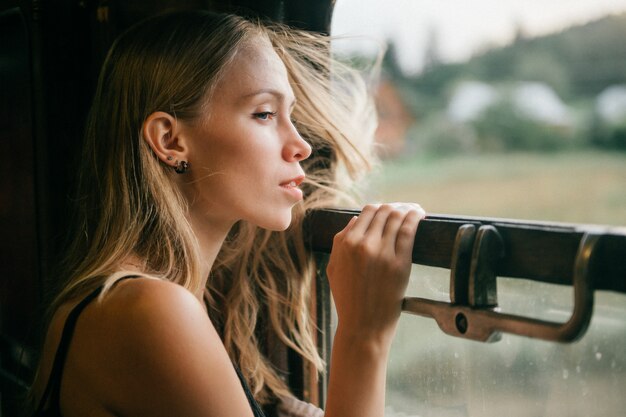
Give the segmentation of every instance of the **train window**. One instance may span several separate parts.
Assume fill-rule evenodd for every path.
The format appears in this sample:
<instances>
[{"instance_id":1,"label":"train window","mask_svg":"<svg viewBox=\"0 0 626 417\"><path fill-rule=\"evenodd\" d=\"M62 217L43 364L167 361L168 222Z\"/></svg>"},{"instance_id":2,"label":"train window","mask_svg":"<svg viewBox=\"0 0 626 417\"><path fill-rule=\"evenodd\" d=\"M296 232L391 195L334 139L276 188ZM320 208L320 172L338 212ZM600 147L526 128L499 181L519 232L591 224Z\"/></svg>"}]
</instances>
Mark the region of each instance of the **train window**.
<instances>
[{"instance_id":1,"label":"train window","mask_svg":"<svg viewBox=\"0 0 626 417\"><path fill-rule=\"evenodd\" d=\"M372 63L384 42L387 46L376 90L380 124L377 134L383 164L372 178L367 199L385 201L419 201L429 212L563 222L626 226L626 50L622 47L626 32L626 0L537 1L521 0L475 0L471 2L422 0L338 0L334 10L331 33L338 37L332 49L339 58ZM596 290L594 314L587 332L577 343L561 344L508 335L495 343L482 343L446 336L433 320L403 314L388 367L387 416L618 416L626 409L626 294ZM499 304L501 311L563 322L572 312L572 288L517 279L498 279ZM408 294L434 300L449 301L449 270L414 265Z\"/></svg>"}]
</instances>

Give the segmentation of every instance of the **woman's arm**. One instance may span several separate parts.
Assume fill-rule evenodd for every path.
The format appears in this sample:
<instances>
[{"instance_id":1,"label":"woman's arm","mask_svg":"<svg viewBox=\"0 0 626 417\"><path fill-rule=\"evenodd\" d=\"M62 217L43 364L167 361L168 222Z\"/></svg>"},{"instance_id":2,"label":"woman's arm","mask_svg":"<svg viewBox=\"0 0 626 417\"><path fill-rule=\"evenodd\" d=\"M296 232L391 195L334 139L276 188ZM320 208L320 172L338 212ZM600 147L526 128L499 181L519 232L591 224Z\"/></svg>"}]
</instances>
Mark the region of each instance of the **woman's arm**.
<instances>
[{"instance_id":1,"label":"woman's arm","mask_svg":"<svg viewBox=\"0 0 626 417\"><path fill-rule=\"evenodd\" d=\"M419 220L426 215L419 205L385 205L378 206L370 205L365 207L359 217L354 219L335 237L327 272L339 320L332 351L329 386L325 417L382 417L384 413L386 366L390 347L401 311L401 306L410 273L413 242Z\"/></svg>"}]
</instances>

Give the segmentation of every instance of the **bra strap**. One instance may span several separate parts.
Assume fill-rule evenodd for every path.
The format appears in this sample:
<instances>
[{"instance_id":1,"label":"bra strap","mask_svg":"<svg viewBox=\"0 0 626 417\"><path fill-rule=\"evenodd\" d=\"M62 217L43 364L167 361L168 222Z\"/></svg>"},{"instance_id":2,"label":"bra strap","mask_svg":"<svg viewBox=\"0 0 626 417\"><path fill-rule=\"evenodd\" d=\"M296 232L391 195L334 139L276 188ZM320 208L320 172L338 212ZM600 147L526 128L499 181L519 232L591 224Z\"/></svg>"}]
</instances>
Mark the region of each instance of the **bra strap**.
<instances>
[{"instance_id":1,"label":"bra strap","mask_svg":"<svg viewBox=\"0 0 626 417\"><path fill-rule=\"evenodd\" d=\"M246 382L244 377L239 368L235 364L234 366L235 370L240 380L243 389L253 412L254 417L265 417L265 415L259 404L255 399L247 383Z\"/></svg>"},{"instance_id":2,"label":"bra strap","mask_svg":"<svg viewBox=\"0 0 626 417\"><path fill-rule=\"evenodd\" d=\"M102 292L103 286L100 286L93 291L72 309L65 322L61 338L56 352L55 357L46 388L41 398L35 414L41 413L50 397L50 409L57 410L60 408L60 389L63 373L65 363L69 349L69 345L73 336L77 321L82 311ZM115 284L125 279L138 277L139 276L129 275L119 279Z\"/></svg>"}]
</instances>

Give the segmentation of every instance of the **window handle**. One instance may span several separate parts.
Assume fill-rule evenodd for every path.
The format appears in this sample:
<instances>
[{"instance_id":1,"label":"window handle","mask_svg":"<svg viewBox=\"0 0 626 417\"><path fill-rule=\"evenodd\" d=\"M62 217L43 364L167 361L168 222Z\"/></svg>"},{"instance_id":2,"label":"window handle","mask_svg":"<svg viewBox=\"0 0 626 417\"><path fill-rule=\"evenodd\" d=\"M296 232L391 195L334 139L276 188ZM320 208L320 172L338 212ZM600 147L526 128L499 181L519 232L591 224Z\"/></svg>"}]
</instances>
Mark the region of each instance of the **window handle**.
<instances>
[{"instance_id":1,"label":"window handle","mask_svg":"<svg viewBox=\"0 0 626 417\"><path fill-rule=\"evenodd\" d=\"M497 297L497 280L496 273L499 261L505 256L505 244L496 227L492 225L483 225L477 229L475 224L465 224L458 228L452 254L450 288L451 303L436 301L415 297L404 298L403 308L405 312L433 318L444 332L451 335L484 342L493 342L500 339L502 332L558 342L572 342L582 337L588 327L593 311L594 296L593 287L593 256L601 235L591 232L584 233L580 241L573 272L574 304L573 312L568 322L560 323L499 312Z\"/></svg>"}]
</instances>

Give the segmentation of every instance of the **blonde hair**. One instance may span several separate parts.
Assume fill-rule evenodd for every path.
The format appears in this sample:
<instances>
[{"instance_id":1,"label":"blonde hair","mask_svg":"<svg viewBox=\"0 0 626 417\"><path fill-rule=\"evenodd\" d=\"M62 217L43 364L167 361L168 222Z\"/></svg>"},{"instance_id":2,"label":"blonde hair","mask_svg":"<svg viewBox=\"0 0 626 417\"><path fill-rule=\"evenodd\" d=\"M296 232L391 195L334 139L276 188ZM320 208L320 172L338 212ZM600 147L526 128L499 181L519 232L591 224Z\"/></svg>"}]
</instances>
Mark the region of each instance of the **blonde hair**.
<instances>
[{"instance_id":1,"label":"blonde hair","mask_svg":"<svg viewBox=\"0 0 626 417\"><path fill-rule=\"evenodd\" d=\"M302 220L307 210L337 204L345 195L341 192L368 167L367 141L373 136L375 117L363 85L354 74L329 58L329 38L278 26L266 26L235 16L196 11L172 13L151 18L125 32L113 45L103 67L86 128L84 157L79 184L77 229L65 265L66 280L51 306L52 313L62 304L104 284L107 289L120 277L119 264L131 253L143 262L141 266L146 275L175 282L195 293L202 290L201 261L197 239L186 219L187 205L171 178L172 169L160 161L141 137L142 122L155 111L168 112L179 119L192 121L199 115L224 69L241 47L259 37L269 39L286 67L297 101L293 114L300 133L313 147L315 155L302 163L307 175L304 203L294 207L292 226L285 232L270 232L244 222L235 225L216 260L207 283L210 305L209 315L220 332L231 359L238 364L259 402L268 402L273 396L288 394L288 389L261 350L255 334L258 313L263 309L268 312L269 324L282 342L296 351L321 370L323 365L314 343L314 322L309 311L309 296L313 271L311 257L305 249L302 232Z\"/></svg>"}]
</instances>

